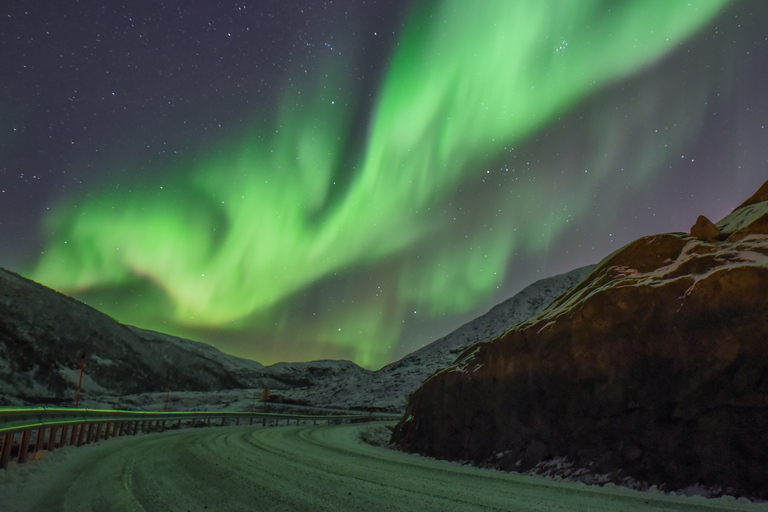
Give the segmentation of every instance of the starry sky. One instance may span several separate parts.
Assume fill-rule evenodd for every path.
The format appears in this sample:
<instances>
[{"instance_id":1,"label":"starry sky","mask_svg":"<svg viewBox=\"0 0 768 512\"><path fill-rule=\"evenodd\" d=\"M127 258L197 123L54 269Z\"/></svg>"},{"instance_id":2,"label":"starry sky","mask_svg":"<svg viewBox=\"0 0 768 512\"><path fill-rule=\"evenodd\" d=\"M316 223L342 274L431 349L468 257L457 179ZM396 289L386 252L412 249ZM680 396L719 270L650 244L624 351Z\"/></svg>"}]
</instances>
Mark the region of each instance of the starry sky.
<instances>
[{"instance_id":1,"label":"starry sky","mask_svg":"<svg viewBox=\"0 0 768 512\"><path fill-rule=\"evenodd\" d=\"M123 322L208 342L223 351L269 364L280 360L347 359L375 369L437 339L537 280L598 261L626 243L646 234L688 230L700 213L717 222L768 179L768 2L757 0L587 0L277 1L139 0L125 4L81 0L77 2L11 2L0 9L0 265L77 298Z\"/></svg>"}]
</instances>

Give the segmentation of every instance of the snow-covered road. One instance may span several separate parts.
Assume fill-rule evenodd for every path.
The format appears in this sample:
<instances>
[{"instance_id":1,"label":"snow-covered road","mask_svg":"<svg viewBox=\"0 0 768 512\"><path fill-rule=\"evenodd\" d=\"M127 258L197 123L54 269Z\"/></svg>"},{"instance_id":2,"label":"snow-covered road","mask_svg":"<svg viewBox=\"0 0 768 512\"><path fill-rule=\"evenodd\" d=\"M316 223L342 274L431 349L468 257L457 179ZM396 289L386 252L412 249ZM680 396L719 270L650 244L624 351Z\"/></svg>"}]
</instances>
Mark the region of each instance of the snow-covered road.
<instances>
[{"instance_id":1,"label":"snow-covered road","mask_svg":"<svg viewBox=\"0 0 768 512\"><path fill-rule=\"evenodd\" d=\"M768 510L768 505L732 499L709 500L631 491L614 487L604 488L472 468L367 445L359 440L360 425L334 426L248 427L205 428L119 438L79 448L66 448L53 453L47 460L31 462L0 473L0 511L27 511L283 511L359 510L366 511L434 511L511 510L518 511Z\"/></svg>"}]
</instances>

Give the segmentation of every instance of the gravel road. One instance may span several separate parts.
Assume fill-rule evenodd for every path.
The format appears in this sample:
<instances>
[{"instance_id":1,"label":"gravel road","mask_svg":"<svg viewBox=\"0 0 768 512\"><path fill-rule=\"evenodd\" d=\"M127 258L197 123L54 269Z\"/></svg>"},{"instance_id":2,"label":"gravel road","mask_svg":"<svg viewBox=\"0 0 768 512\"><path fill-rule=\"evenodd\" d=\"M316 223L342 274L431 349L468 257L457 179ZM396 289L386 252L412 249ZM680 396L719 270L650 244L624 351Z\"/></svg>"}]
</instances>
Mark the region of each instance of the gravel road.
<instances>
[{"instance_id":1,"label":"gravel road","mask_svg":"<svg viewBox=\"0 0 768 512\"><path fill-rule=\"evenodd\" d=\"M768 510L768 505L729 498L714 500L638 492L616 487L599 487L479 469L410 455L362 443L358 436L363 425L309 426L281 427L222 427L186 430L113 439L77 449L65 447L42 460L0 471L0 511L27 511L285 511L463 511L486 510L525 511L637 511Z\"/></svg>"}]
</instances>

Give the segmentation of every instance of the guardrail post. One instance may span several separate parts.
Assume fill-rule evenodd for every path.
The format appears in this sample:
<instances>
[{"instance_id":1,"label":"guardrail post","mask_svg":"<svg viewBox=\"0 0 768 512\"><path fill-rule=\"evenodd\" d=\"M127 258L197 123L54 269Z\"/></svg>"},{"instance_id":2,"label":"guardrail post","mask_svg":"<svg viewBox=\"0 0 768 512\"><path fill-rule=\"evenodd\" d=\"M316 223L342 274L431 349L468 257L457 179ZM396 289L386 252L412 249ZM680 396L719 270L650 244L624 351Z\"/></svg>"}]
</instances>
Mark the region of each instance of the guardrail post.
<instances>
[{"instance_id":1,"label":"guardrail post","mask_svg":"<svg viewBox=\"0 0 768 512\"><path fill-rule=\"evenodd\" d=\"M78 429L78 425L77 424L73 425L73 426L70 438L70 446L75 444L77 436Z\"/></svg>"},{"instance_id":2,"label":"guardrail post","mask_svg":"<svg viewBox=\"0 0 768 512\"><path fill-rule=\"evenodd\" d=\"M3 436L3 440L2 449L0 452L0 469L7 469L8 464L10 459L11 449L14 441L15 433L8 433Z\"/></svg>"},{"instance_id":3,"label":"guardrail post","mask_svg":"<svg viewBox=\"0 0 768 512\"><path fill-rule=\"evenodd\" d=\"M22 433L21 440L19 446L19 450L18 461L20 464L26 462L28 457L30 437L31 437L31 430L24 430Z\"/></svg>"},{"instance_id":4,"label":"guardrail post","mask_svg":"<svg viewBox=\"0 0 768 512\"><path fill-rule=\"evenodd\" d=\"M40 450L42 447L45 433L45 429L42 427L37 430L37 434L36 439L34 451L36 452Z\"/></svg>"},{"instance_id":5,"label":"guardrail post","mask_svg":"<svg viewBox=\"0 0 768 512\"><path fill-rule=\"evenodd\" d=\"M58 444L62 447L66 446L67 435L69 426L68 425L64 425L63 427L62 425L62 430L60 438L60 443Z\"/></svg>"},{"instance_id":6,"label":"guardrail post","mask_svg":"<svg viewBox=\"0 0 768 512\"><path fill-rule=\"evenodd\" d=\"M85 435L86 428L88 425L84 423L80 425L79 432L78 434L76 446L79 447L83 444L83 439Z\"/></svg>"},{"instance_id":7,"label":"guardrail post","mask_svg":"<svg viewBox=\"0 0 768 512\"><path fill-rule=\"evenodd\" d=\"M48 443L47 447L48 451L52 451L55 449L56 441L56 435L58 431L58 427L53 425L50 429Z\"/></svg>"},{"instance_id":8,"label":"guardrail post","mask_svg":"<svg viewBox=\"0 0 768 512\"><path fill-rule=\"evenodd\" d=\"M82 423L79 430L77 442L77 447L80 447L84 442L85 436L89 425L86 423Z\"/></svg>"},{"instance_id":9,"label":"guardrail post","mask_svg":"<svg viewBox=\"0 0 768 512\"><path fill-rule=\"evenodd\" d=\"M112 422L107 421L104 434L104 439L107 440L109 439L112 427Z\"/></svg>"}]
</instances>

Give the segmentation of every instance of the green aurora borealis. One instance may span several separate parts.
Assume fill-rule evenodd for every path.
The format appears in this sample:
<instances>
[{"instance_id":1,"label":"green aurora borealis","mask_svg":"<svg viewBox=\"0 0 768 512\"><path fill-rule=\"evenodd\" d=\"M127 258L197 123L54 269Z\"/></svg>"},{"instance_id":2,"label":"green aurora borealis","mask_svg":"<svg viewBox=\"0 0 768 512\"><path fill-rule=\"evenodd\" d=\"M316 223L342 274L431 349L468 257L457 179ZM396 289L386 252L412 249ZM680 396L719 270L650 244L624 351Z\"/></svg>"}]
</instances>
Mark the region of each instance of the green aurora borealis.
<instances>
[{"instance_id":1,"label":"green aurora borealis","mask_svg":"<svg viewBox=\"0 0 768 512\"><path fill-rule=\"evenodd\" d=\"M503 281L515 253L539 254L590 206L586 199L609 177L607 168L596 165L568 182L569 206L531 215L549 195L548 184L531 180L513 197L492 191L463 224L453 206L467 180L474 180L499 158L583 101L658 62L722 10L727 1L639 0L628 2L574 0L472 2L452 0L429 3L430 8L411 13L378 91L364 137L354 137L353 107L332 99L329 90L351 87L328 66L327 76L300 100L286 91L277 127L258 127L224 150L122 191L94 189L85 197L61 203L48 217L45 232L53 234L44 254L28 275L51 288L88 298L88 302L123 322L200 339L200 333L229 332L250 338L249 348L218 347L265 362L282 357L279 348L261 350L260 343L286 346L285 354L296 354L305 345L307 357L345 357L372 368L391 360L392 348L401 335L403 319L417 312L434 317L467 312L492 295ZM338 304L331 308L323 304L323 290L331 290Z\"/></svg>"}]
</instances>

